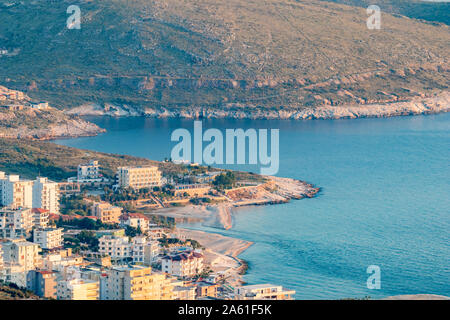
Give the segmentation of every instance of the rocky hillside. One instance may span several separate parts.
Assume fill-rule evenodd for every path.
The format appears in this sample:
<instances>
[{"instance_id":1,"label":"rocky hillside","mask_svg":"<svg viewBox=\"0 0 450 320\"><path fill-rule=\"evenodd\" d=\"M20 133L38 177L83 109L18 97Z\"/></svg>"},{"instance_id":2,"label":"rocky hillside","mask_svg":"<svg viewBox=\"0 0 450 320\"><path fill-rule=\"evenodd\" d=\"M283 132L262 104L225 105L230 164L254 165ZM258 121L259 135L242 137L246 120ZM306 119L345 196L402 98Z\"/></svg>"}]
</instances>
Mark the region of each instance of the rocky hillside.
<instances>
[{"instance_id":1,"label":"rocky hillside","mask_svg":"<svg viewBox=\"0 0 450 320\"><path fill-rule=\"evenodd\" d=\"M370 106L407 101L415 97L429 96L449 89L450 28L444 24L424 22L395 14L383 13L381 30L368 30L366 26L367 14L364 8L325 1L267 0L231 0L227 1L211 0L89 0L27 1L11 0L0 5L0 49L8 52L0 56L0 83L24 91L32 97L48 101L57 108L72 108L88 104L99 106L100 111L116 105L120 109L136 110L137 114L182 114L187 110L246 110L251 113L294 113L309 109L357 105ZM81 8L81 29L66 29L67 7L74 4Z\"/></svg>"},{"instance_id":2,"label":"rocky hillside","mask_svg":"<svg viewBox=\"0 0 450 320\"><path fill-rule=\"evenodd\" d=\"M0 138L18 138L44 140L57 138L87 136L95 135L105 131L96 125L75 116L67 115L60 110L51 107L45 102L33 102L31 98L20 91L12 90L0 85Z\"/></svg>"}]
</instances>

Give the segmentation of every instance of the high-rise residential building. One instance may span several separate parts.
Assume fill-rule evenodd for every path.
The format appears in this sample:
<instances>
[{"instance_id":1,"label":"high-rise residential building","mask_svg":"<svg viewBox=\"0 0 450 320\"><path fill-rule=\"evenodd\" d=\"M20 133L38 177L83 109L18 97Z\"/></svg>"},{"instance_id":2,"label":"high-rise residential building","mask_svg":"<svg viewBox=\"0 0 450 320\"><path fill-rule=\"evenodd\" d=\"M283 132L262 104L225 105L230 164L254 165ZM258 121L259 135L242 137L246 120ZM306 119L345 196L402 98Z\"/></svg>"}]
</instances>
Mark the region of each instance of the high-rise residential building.
<instances>
[{"instance_id":1,"label":"high-rise residential building","mask_svg":"<svg viewBox=\"0 0 450 320\"><path fill-rule=\"evenodd\" d=\"M194 251L192 252L185 252L173 255L167 255L162 258L162 271L178 277L192 277L199 274L203 271L203 254Z\"/></svg>"},{"instance_id":2,"label":"high-rise residential building","mask_svg":"<svg viewBox=\"0 0 450 320\"><path fill-rule=\"evenodd\" d=\"M173 291L174 287L173 282L172 284L173 279L162 273L154 273L150 267L134 266L130 267L115 267L107 271L106 288L106 300L170 300L174 299L174 295Z\"/></svg>"},{"instance_id":3,"label":"high-rise residential building","mask_svg":"<svg viewBox=\"0 0 450 320\"><path fill-rule=\"evenodd\" d=\"M16 208L32 208L33 196L32 198L33 181L27 180L21 180L18 175L5 175L4 172L0 172L0 191L1 197L0 201L3 206L8 206Z\"/></svg>"},{"instance_id":4,"label":"high-rise residential building","mask_svg":"<svg viewBox=\"0 0 450 320\"><path fill-rule=\"evenodd\" d=\"M48 178L38 177L34 182L32 190L32 208L41 208L47 210L51 213L59 213L59 190L58 183L48 180Z\"/></svg>"},{"instance_id":5,"label":"high-rise residential building","mask_svg":"<svg viewBox=\"0 0 450 320\"><path fill-rule=\"evenodd\" d=\"M85 164L81 164L78 166L77 175L77 180L79 181L83 181L96 180L101 178L98 161L91 160L90 162Z\"/></svg>"},{"instance_id":6,"label":"high-rise residential building","mask_svg":"<svg viewBox=\"0 0 450 320\"><path fill-rule=\"evenodd\" d=\"M62 279L58 281L57 288L57 300L99 300L99 282L94 280L86 279L74 278L76 279Z\"/></svg>"},{"instance_id":7,"label":"high-rise residential building","mask_svg":"<svg viewBox=\"0 0 450 320\"><path fill-rule=\"evenodd\" d=\"M97 203L99 202L92 204L91 210L91 214L101 220L102 223L120 223L120 217L122 214L122 209L121 207L113 206L111 204L104 202Z\"/></svg>"},{"instance_id":8,"label":"high-rise residential building","mask_svg":"<svg viewBox=\"0 0 450 320\"><path fill-rule=\"evenodd\" d=\"M34 217L32 209L26 208L5 207L0 209L0 238L8 238L15 239L20 238L27 237L34 225Z\"/></svg>"},{"instance_id":9,"label":"high-rise residential building","mask_svg":"<svg viewBox=\"0 0 450 320\"><path fill-rule=\"evenodd\" d=\"M260 284L254 285L243 286L235 288L235 299L238 300L291 300L293 295L295 294L295 291L286 289L281 286L279 286L268 284Z\"/></svg>"},{"instance_id":10,"label":"high-rise residential building","mask_svg":"<svg viewBox=\"0 0 450 320\"><path fill-rule=\"evenodd\" d=\"M11 263L20 265L24 267L26 271L31 270L38 268L42 265L42 259L40 255L41 249L38 244L26 241L22 239L16 239L3 242L3 255L4 263Z\"/></svg>"},{"instance_id":11,"label":"high-rise residential building","mask_svg":"<svg viewBox=\"0 0 450 320\"><path fill-rule=\"evenodd\" d=\"M62 234L63 228L36 228L33 232L33 242L39 244L41 248L46 249L52 249L59 248L63 246L63 238Z\"/></svg>"},{"instance_id":12,"label":"high-rise residential building","mask_svg":"<svg viewBox=\"0 0 450 320\"><path fill-rule=\"evenodd\" d=\"M40 297L52 298L57 299L57 277L58 273L54 271L46 270L30 270L27 275L27 289L33 292Z\"/></svg>"},{"instance_id":13,"label":"high-rise residential building","mask_svg":"<svg viewBox=\"0 0 450 320\"><path fill-rule=\"evenodd\" d=\"M117 171L118 186L124 188L131 188L135 189L150 188L161 186L161 173L156 165L151 167L119 167Z\"/></svg>"}]
</instances>

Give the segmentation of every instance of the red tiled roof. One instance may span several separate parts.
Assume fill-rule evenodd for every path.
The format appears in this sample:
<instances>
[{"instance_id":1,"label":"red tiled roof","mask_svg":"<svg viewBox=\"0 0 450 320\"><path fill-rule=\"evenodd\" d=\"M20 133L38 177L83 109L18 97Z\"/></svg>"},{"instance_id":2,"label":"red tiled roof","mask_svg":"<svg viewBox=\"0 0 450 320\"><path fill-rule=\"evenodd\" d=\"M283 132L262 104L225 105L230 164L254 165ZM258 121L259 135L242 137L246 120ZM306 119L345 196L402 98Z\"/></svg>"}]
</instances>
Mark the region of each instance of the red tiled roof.
<instances>
[{"instance_id":1,"label":"red tiled roof","mask_svg":"<svg viewBox=\"0 0 450 320\"><path fill-rule=\"evenodd\" d=\"M47 210L40 208L33 208L32 211L34 213L46 213L50 211L48 210Z\"/></svg>"}]
</instances>

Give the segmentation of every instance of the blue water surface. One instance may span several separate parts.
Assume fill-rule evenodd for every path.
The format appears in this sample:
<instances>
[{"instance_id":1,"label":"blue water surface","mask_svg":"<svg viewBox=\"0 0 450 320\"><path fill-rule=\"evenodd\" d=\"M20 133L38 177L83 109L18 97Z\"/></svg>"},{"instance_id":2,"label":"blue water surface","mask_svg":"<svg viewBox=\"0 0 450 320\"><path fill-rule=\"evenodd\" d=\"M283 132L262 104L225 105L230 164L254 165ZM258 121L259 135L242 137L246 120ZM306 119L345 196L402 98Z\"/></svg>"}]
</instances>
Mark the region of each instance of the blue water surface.
<instances>
[{"instance_id":1,"label":"blue water surface","mask_svg":"<svg viewBox=\"0 0 450 320\"><path fill-rule=\"evenodd\" d=\"M234 214L234 225L231 230L203 229L256 242L253 246L239 256L249 262L250 269L244 279L249 283L268 283L281 284L296 291L296 299L330 299L371 297L378 298L392 295L426 293L450 296L450 167L450 114L378 119L291 121L207 120L203 122L203 128L280 128L280 167L278 176L289 177L305 180L322 188L318 197L278 205L240 209ZM157 160L168 158L175 143L170 141L170 134L177 128L193 129L193 120L134 118L105 118L88 118L109 131L96 137L60 140L56 143L80 148L146 157ZM366 285L367 276L366 270L371 264L381 267L381 290L369 290ZM230 167L257 172L258 168L250 166Z\"/></svg>"}]
</instances>

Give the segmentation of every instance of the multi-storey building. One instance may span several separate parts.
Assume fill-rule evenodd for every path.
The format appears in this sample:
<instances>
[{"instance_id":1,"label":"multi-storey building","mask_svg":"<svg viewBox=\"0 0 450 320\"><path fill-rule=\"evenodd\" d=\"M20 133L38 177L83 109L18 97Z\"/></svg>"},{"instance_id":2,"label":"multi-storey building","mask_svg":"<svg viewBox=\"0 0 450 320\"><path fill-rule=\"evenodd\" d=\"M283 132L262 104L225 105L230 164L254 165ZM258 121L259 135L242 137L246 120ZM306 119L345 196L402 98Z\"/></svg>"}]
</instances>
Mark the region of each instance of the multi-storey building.
<instances>
[{"instance_id":1,"label":"multi-storey building","mask_svg":"<svg viewBox=\"0 0 450 320\"><path fill-rule=\"evenodd\" d=\"M63 246L63 238L62 234L63 228L38 228L34 229L33 236L33 242L39 244L41 248L46 249L52 249L59 248Z\"/></svg>"},{"instance_id":2,"label":"multi-storey building","mask_svg":"<svg viewBox=\"0 0 450 320\"><path fill-rule=\"evenodd\" d=\"M41 249L38 244L26 241L22 239L16 239L3 242L3 255L5 263L15 263L24 266L26 270L30 270L38 268L42 265L42 259L40 255Z\"/></svg>"},{"instance_id":3,"label":"multi-storey building","mask_svg":"<svg viewBox=\"0 0 450 320\"><path fill-rule=\"evenodd\" d=\"M32 208L41 208L47 210L51 213L59 213L59 188L58 183L50 181L46 178L38 177L34 182L32 190Z\"/></svg>"},{"instance_id":4,"label":"multi-storey building","mask_svg":"<svg viewBox=\"0 0 450 320\"><path fill-rule=\"evenodd\" d=\"M102 223L120 223L120 218L122 214L122 209L121 207L113 206L111 204L104 202L100 202L102 203L94 203L91 208L92 217L93 216L94 216L101 220Z\"/></svg>"},{"instance_id":5,"label":"multi-storey building","mask_svg":"<svg viewBox=\"0 0 450 320\"><path fill-rule=\"evenodd\" d=\"M161 186L161 173L156 165L151 167L119 167L117 171L118 186L124 188L131 188L135 189L150 188Z\"/></svg>"},{"instance_id":6,"label":"multi-storey building","mask_svg":"<svg viewBox=\"0 0 450 320\"><path fill-rule=\"evenodd\" d=\"M3 206L10 206L16 208L32 208L32 203L33 199L32 194L33 185L33 181L25 180L20 180L20 177L17 175L11 175L7 176L4 172L0 172L0 191L1 197L0 201Z\"/></svg>"},{"instance_id":7,"label":"multi-storey building","mask_svg":"<svg viewBox=\"0 0 450 320\"><path fill-rule=\"evenodd\" d=\"M6 207L4 208L0 208L0 238L5 238L16 239L26 237L33 227L34 225L34 218L33 213L31 209L27 208Z\"/></svg>"},{"instance_id":8,"label":"multi-storey building","mask_svg":"<svg viewBox=\"0 0 450 320\"><path fill-rule=\"evenodd\" d=\"M123 226L129 226L138 229L140 229L142 233L147 233L149 229L149 225L150 225L148 217L147 218L144 214L138 213L127 213L129 214L122 215L120 219L122 227Z\"/></svg>"},{"instance_id":9,"label":"multi-storey building","mask_svg":"<svg viewBox=\"0 0 450 320\"><path fill-rule=\"evenodd\" d=\"M203 271L203 260L204 258L202 254L194 251L190 252L185 252L174 255L170 255L162 257L162 271L178 277L192 277L199 274Z\"/></svg>"},{"instance_id":10,"label":"multi-storey building","mask_svg":"<svg viewBox=\"0 0 450 320\"><path fill-rule=\"evenodd\" d=\"M160 246L158 242L149 240L143 236L133 237L130 242L129 237L121 236L115 236L107 235L99 238L99 253L109 255L112 260L131 260L135 263L149 265L156 261L158 254L159 256Z\"/></svg>"},{"instance_id":11,"label":"multi-storey building","mask_svg":"<svg viewBox=\"0 0 450 320\"><path fill-rule=\"evenodd\" d=\"M64 249L49 253L46 254L43 259L43 268L49 270L54 270L62 272L67 268L72 267L78 267L84 265L84 260L82 256L74 254L72 254L72 251L69 247L68 249Z\"/></svg>"},{"instance_id":12,"label":"multi-storey building","mask_svg":"<svg viewBox=\"0 0 450 320\"><path fill-rule=\"evenodd\" d=\"M131 244L132 250L131 254L132 254L133 263L140 264L150 265L156 261L158 256L160 252L160 244L156 241L149 241L146 237L140 236L142 237L134 237Z\"/></svg>"},{"instance_id":13,"label":"multi-storey building","mask_svg":"<svg viewBox=\"0 0 450 320\"><path fill-rule=\"evenodd\" d=\"M0 273L0 280L13 283L21 287L26 287L26 279L28 271L42 267L42 259L39 254L41 250L37 244L36 244L19 239L2 242L4 266L3 269L3 273Z\"/></svg>"},{"instance_id":14,"label":"multi-storey building","mask_svg":"<svg viewBox=\"0 0 450 320\"><path fill-rule=\"evenodd\" d=\"M99 300L99 282L94 280L75 278L77 279L63 280L59 280L57 286L57 300Z\"/></svg>"},{"instance_id":15,"label":"multi-storey building","mask_svg":"<svg viewBox=\"0 0 450 320\"><path fill-rule=\"evenodd\" d=\"M238 300L291 300L293 295L295 294L295 291L293 290L284 289L282 286L278 286L269 284L260 284L258 285L253 285L243 286L235 288L235 299Z\"/></svg>"},{"instance_id":16,"label":"multi-storey building","mask_svg":"<svg viewBox=\"0 0 450 320\"><path fill-rule=\"evenodd\" d=\"M49 211L41 208L34 208L32 209L33 217L33 223L34 227L41 228L45 228L48 226L49 220Z\"/></svg>"},{"instance_id":17,"label":"multi-storey building","mask_svg":"<svg viewBox=\"0 0 450 320\"><path fill-rule=\"evenodd\" d=\"M100 173L98 161L93 160L86 164L81 164L78 166L77 175L77 180L80 181L93 181L97 180L101 178Z\"/></svg>"},{"instance_id":18,"label":"multi-storey building","mask_svg":"<svg viewBox=\"0 0 450 320\"><path fill-rule=\"evenodd\" d=\"M33 292L40 297L52 298L57 299L57 272L48 270L30 270L27 275L27 289Z\"/></svg>"},{"instance_id":19,"label":"multi-storey building","mask_svg":"<svg viewBox=\"0 0 450 320\"><path fill-rule=\"evenodd\" d=\"M174 297L172 279L164 274L152 272L150 267L135 266L131 267L115 267L107 271L106 290L106 300L172 300Z\"/></svg>"},{"instance_id":20,"label":"multi-storey building","mask_svg":"<svg viewBox=\"0 0 450 320\"><path fill-rule=\"evenodd\" d=\"M99 241L99 251L100 253L109 255L113 260L120 260L127 259L132 257L132 247L129 241L129 238L124 236L111 236L107 235L100 238Z\"/></svg>"}]
</instances>

